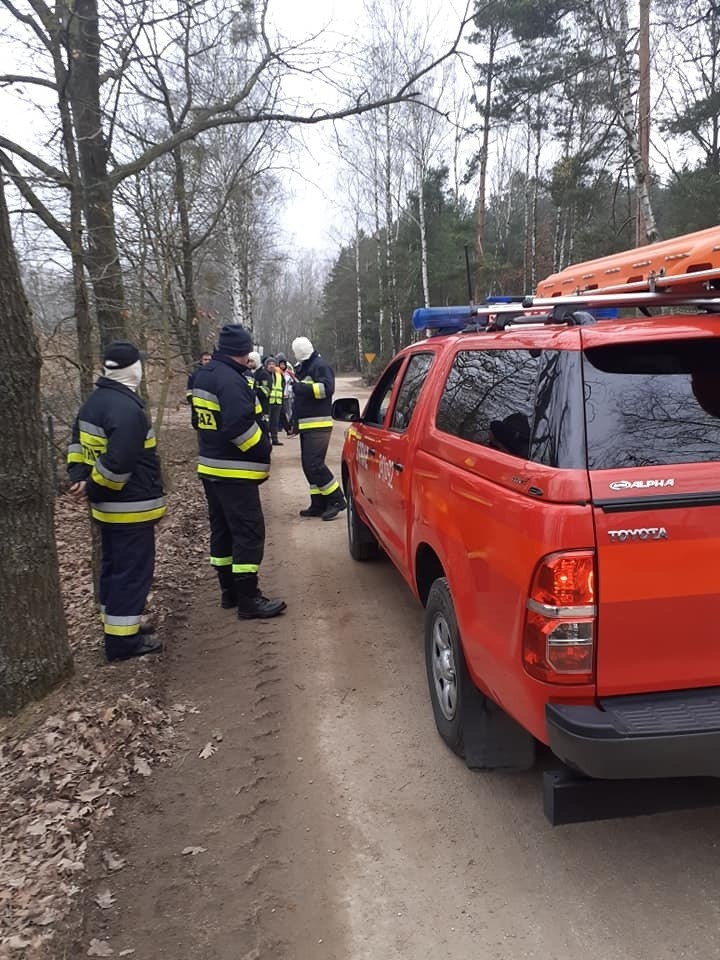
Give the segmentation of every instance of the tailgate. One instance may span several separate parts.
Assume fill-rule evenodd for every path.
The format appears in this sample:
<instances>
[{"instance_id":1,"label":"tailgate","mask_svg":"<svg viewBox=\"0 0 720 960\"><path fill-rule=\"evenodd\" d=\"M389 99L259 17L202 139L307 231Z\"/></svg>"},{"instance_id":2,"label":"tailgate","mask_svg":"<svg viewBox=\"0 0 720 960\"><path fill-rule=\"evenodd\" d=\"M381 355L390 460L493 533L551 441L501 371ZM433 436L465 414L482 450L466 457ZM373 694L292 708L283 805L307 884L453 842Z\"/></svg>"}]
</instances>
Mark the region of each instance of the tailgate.
<instances>
[{"instance_id":1,"label":"tailgate","mask_svg":"<svg viewBox=\"0 0 720 960\"><path fill-rule=\"evenodd\" d=\"M720 685L720 495L714 505L690 500L683 506L679 500L670 507L647 509L619 509L620 503L594 508L597 542L598 572L598 602L597 694L602 696Z\"/></svg>"},{"instance_id":2,"label":"tailgate","mask_svg":"<svg viewBox=\"0 0 720 960\"><path fill-rule=\"evenodd\" d=\"M583 358L588 465L596 534L598 628L596 661L598 697L644 692L720 686L720 374L720 337L652 339L585 347Z\"/></svg>"}]
</instances>

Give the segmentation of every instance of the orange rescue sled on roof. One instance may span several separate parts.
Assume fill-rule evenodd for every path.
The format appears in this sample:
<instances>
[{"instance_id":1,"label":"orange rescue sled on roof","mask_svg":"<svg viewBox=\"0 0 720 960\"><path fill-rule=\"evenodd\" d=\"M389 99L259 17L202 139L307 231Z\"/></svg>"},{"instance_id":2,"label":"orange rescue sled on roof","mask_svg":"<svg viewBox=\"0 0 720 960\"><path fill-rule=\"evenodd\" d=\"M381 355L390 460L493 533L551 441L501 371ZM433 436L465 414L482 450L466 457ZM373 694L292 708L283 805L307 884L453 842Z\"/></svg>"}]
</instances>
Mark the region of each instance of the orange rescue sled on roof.
<instances>
[{"instance_id":1,"label":"orange rescue sled on roof","mask_svg":"<svg viewBox=\"0 0 720 960\"><path fill-rule=\"evenodd\" d=\"M720 225L711 228L631 250L571 266L538 283L537 297L567 296L592 291L607 293L657 292L693 295L706 295L708 291L720 289Z\"/></svg>"}]
</instances>

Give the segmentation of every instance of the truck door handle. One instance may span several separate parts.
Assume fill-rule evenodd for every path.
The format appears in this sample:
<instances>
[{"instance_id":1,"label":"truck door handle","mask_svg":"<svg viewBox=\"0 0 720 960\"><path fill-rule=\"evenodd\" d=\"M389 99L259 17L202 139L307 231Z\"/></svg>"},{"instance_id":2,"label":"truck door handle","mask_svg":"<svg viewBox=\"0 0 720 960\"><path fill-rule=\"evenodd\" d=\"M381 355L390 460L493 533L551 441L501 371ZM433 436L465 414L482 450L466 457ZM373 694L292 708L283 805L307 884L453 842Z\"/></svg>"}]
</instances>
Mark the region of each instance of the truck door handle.
<instances>
[{"instance_id":1,"label":"truck door handle","mask_svg":"<svg viewBox=\"0 0 720 960\"><path fill-rule=\"evenodd\" d=\"M393 464L393 468L398 472L402 472L404 470L404 466L400 463L394 462Z\"/></svg>"}]
</instances>

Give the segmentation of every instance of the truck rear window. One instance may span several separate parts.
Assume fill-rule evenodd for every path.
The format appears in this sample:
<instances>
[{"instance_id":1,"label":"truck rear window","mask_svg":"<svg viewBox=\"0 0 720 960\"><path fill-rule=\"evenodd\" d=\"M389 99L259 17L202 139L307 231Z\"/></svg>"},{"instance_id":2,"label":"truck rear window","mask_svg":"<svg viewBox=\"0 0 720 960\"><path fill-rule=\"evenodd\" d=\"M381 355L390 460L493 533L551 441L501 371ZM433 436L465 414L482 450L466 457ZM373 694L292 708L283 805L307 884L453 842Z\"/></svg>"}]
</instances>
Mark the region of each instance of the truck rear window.
<instances>
[{"instance_id":1,"label":"truck rear window","mask_svg":"<svg viewBox=\"0 0 720 960\"><path fill-rule=\"evenodd\" d=\"M683 340L614 344L586 349L583 354L583 369L588 460L588 469L651 466L678 463L696 463L720 460L720 341L708 339Z\"/></svg>"}]
</instances>

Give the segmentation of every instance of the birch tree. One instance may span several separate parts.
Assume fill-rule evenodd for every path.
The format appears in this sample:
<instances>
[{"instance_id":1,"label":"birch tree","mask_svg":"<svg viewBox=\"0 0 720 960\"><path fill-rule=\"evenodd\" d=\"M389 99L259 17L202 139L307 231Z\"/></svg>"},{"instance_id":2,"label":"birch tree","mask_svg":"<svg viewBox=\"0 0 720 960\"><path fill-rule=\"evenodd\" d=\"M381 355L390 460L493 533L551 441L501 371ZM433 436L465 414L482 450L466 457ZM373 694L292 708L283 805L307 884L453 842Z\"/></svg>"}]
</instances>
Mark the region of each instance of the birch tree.
<instances>
[{"instance_id":1,"label":"birch tree","mask_svg":"<svg viewBox=\"0 0 720 960\"><path fill-rule=\"evenodd\" d=\"M350 89L330 74L330 64L323 64L312 71L321 81L324 77L336 100L325 108L303 107L286 89L287 77L305 72L304 52L272 35L267 22L267 0L245 3L239 11L235 4L212 0L138 0L132 3L110 3L101 10L97 0L72 0L52 8L43 0L28 0L16 6L15 0L0 0L20 37L31 36L44 55L33 67L32 82L60 89L52 64L66 55L67 85L81 181L87 240L85 258L94 292L101 339L104 343L128 331L122 273L115 224L115 191L120 183L213 128L236 125L248 126L266 122L278 124L315 124L369 112L413 97L415 81L455 51L463 24L451 48L425 63L417 75L396 77L380 96L369 95L361 77ZM199 93L192 111L179 118L175 129L137 150L122 141L124 112L136 78L146 70L149 30L162 22L167 39L162 54L168 58L184 48L177 38L178 8L194 20L201 16L213 22L217 34L247 31L246 76L230 92L224 88L224 72L198 77ZM32 183L37 170L57 186L67 186L66 172L31 148L7 137L0 137L0 147L17 167L15 178L19 188L40 202ZM247 30L247 21L252 20L252 32ZM101 71L101 49L105 57Z\"/></svg>"}]
</instances>

